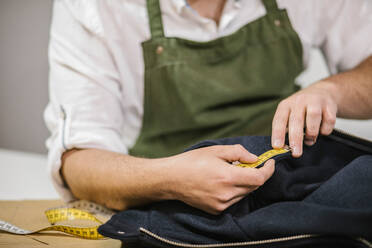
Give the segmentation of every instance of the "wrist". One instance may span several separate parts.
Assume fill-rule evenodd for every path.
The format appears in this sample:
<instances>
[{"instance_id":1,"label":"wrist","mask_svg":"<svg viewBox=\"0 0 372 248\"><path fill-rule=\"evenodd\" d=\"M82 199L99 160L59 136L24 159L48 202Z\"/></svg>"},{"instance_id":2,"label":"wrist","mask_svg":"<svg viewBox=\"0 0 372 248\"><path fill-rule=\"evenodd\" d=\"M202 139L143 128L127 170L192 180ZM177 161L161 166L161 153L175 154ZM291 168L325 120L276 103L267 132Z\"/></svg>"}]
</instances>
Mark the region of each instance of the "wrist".
<instances>
[{"instance_id":1,"label":"wrist","mask_svg":"<svg viewBox=\"0 0 372 248\"><path fill-rule=\"evenodd\" d=\"M338 106L339 106L339 104L342 99L342 95L338 86L336 82L332 81L331 78L327 78L322 80L321 80L314 84L313 87L316 88L324 93L326 93L333 102Z\"/></svg>"},{"instance_id":2,"label":"wrist","mask_svg":"<svg viewBox=\"0 0 372 248\"><path fill-rule=\"evenodd\" d=\"M172 200L177 199L176 194L177 196L177 187L176 180L177 182L176 175L174 171L175 166L174 165L174 156L169 157L154 159L147 159L148 167L152 169L148 174L152 179L152 193L155 199L152 200Z\"/></svg>"}]
</instances>

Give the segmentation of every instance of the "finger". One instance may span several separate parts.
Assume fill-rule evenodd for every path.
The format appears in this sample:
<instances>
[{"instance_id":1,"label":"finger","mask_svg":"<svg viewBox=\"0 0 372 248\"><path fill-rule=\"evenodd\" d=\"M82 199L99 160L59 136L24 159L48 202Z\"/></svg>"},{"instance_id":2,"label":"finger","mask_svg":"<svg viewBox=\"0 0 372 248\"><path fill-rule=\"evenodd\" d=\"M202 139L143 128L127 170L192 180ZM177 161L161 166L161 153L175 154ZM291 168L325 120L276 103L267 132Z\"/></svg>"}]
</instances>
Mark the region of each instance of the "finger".
<instances>
[{"instance_id":1,"label":"finger","mask_svg":"<svg viewBox=\"0 0 372 248\"><path fill-rule=\"evenodd\" d=\"M297 157L301 156L302 152L302 146L304 134L303 135L304 124L305 108L301 106L299 106L295 108L295 110L290 114L289 121L289 141L292 152L293 157Z\"/></svg>"},{"instance_id":2,"label":"finger","mask_svg":"<svg viewBox=\"0 0 372 248\"><path fill-rule=\"evenodd\" d=\"M238 144L236 145L230 145L216 146L215 152L216 156L217 156L222 159L229 162L239 161L245 163L252 163L256 161L257 160L257 156L256 155L251 153L245 149L242 145Z\"/></svg>"},{"instance_id":3,"label":"finger","mask_svg":"<svg viewBox=\"0 0 372 248\"><path fill-rule=\"evenodd\" d=\"M247 194L244 194L240 195L232 199L228 202L226 203L227 207L227 208L233 205L243 199Z\"/></svg>"},{"instance_id":4,"label":"finger","mask_svg":"<svg viewBox=\"0 0 372 248\"><path fill-rule=\"evenodd\" d=\"M336 119L337 108L334 106L328 106L330 105L326 106L323 112L323 118L321 124L321 128L320 130L321 134L325 135L329 135L332 131L333 130L335 125Z\"/></svg>"},{"instance_id":5,"label":"finger","mask_svg":"<svg viewBox=\"0 0 372 248\"><path fill-rule=\"evenodd\" d=\"M305 144L310 146L313 145L316 141L319 132L322 116L322 110L321 106L312 106L307 108L306 113L306 125L305 140Z\"/></svg>"},{"instance_id":6,"label":"finger","mask_svg":"<svg viewBox=\"0 0 372 248\"><path fill-rule=\"evenodd\" d=\"M217 201L220 203L228 203L237 198L243 197L253 191L259 187L257 187L251 186L253 187L241 187L233 186L224 194L225 193L220 193L218 196Z\"/></svg>"},{"instance_id":7,"label":"finger","mask_svg":"<svg viewBox=\"0 0 372 248\"><path fill-rule=\"evenodd\" d=\"M236 187L232 190L233 194L230 199L227 200L229 201L237 197L239 197L243 196L243 197L248 194L254 191L260 187L261 186L255 185L250 185L250 183L248 182L243 182L239 185L240 184L235 184L232 186ZM248 169L247 167L246 169Z\"/></svg>"},{"instance_id":8,"label":"finger","mask_svg":"<svg viewBox=\"0 0 372 248\"><path fill-rule=\"evenodd\" d=\"M275 170L275 160L271 159L267 161L266 161L264 165L256 170L262 175L262 181L255 185L253 186L260 186L264 184L273 174Z\"/></svg>"},{"instance_id":9,"label":"finger","mask_svg":"<svg viewBox=\"0 0 372 248\"><path fill-rule=\"evenodd\" d=\"M246 188L244 192L242 193L248 193L252 191L251 187L258 187L264 184L273 174L275 170L275 162L273 159L269 159L262 167L258 168L244 168L236 166L232 168L235 169L233 174L232 174L235 186L244 187Z\"/></svg>"},{"instance_id":10,"label":"finger","mask_svg":"<svg viewBox=\"0 0 372 248\"><path fill-rule=\"evenodd\" d=\"M217 215L224 211L231 206L236 203L243 199L245 196L246 195L242 195L232 198L231 200L224 202L217 202L212 205L200 206L199 208L211 214Z\"/></svg>"},{"instance_id":11,"label":"finger","mask_svg":"<svg viewBox=\"0 0 372 248\"><path fill-rule=\"evenodd\" d=\"M290 108L284 103L280 103L275 113L272 124L272 140L271 140L273 148L280 148L284 146L286 130L288 122L288 120L290 112Z\"/></svg>"},{"instance_id":12,"label":"finger","mask_svg":"<svg viewBox=\"0 0 372 248\"><path fill-rule=\"evenodd\" d=\"M213 208L210 212L214 214L218 214L225 210L236 203L240 201L244 198L250 193L254 191L258 187L250 187L248 191L247 188L239 194L235 194L237 195L229 200L229 201L217 203L214 209Z\"/></svg>"}]
</instances>

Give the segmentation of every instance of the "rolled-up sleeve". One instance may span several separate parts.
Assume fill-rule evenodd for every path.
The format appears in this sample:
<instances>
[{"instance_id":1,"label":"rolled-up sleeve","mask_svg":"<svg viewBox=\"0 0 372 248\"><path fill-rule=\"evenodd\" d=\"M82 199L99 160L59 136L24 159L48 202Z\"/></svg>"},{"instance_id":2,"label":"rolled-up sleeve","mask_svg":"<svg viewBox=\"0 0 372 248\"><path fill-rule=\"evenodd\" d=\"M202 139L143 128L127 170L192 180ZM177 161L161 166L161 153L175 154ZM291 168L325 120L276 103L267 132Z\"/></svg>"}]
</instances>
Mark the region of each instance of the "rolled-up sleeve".
<instances>
[{"instance_id":1,"label":"rolled-up sleeve","mask_svg":"<svg viewBox=\"0 0 372 248\"><path fill-rule=\"evenodd\" d=\"M48 168L54 184L61 197L66 201L74 199L72 194L62 180L60 173L62 154L67 150L74 148L94 148L108 150L127 154L127 149L122 141L122 131L123 119L121 103L121 89L118 74L109 49L103 38L104 31L100 23L97 7L93 3L87 9L82 6L75 6L66 1L55 1L54 4L52 25L50 34L49 55L50 70L49 85L50 101L44 113L44 119L51 134L46 143L49 150L48 159ZM70 1L75 4L80 1ZM87 22L82 21L83 16Z\"/></svg>"}]
</instances>

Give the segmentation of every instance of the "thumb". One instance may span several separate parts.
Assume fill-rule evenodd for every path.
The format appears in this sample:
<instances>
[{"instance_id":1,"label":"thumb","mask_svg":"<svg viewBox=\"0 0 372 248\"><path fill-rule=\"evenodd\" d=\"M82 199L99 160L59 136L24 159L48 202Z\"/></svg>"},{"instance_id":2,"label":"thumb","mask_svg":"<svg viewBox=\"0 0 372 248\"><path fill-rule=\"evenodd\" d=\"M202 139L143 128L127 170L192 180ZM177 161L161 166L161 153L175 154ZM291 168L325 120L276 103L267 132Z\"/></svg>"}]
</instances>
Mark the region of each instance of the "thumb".
<instances>
[{"instance_id":1,"label":"thumb","mask_svg":"<svg viewBox=\"0 0 372 248\"><path fill-rule=\"evenodd\" d=\"M239 162L251 163L255 162L257 160L257 156L251 153L245 149L242 145L238 144L236 145L225 145L215 146L215 152L216 156L228 162L241 161Z\"/></svg>"},{"instance_id":2,"label":"thumb","mask_svg":"<svg viewBox=\"0 0 372 248\"><path fill-rule=\"evenodd\" d=\"M268 180L273 174L275 170L275 160L273 159L269 159L269 160L265 162L264 166L261 167L256 170L262 175L263 179L264 182Z\"/></svg>"}]
</instances>

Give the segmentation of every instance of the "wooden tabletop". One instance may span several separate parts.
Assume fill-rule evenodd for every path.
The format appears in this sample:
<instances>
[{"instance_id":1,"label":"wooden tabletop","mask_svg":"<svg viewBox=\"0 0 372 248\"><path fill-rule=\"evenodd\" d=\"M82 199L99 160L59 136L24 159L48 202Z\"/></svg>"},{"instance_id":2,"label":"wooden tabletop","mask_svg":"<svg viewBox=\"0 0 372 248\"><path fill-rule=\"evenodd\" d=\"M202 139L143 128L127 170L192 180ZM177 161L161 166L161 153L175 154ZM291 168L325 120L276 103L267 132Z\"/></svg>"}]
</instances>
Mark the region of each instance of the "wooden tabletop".
<instances>
[{"instance_id":1,"label":"wooden tabletop","mask_svg":"<svg viewBox=\"0 0 372 248\"><path fill-rule=\"evenodd\" d=\"M51 232L46 232L41 234L21 235L10 234L0 231L0 247L14 248L17 247L27 248L42 247L44 248L49 247L73 247L86 248L90 247L99 248L117 248L121 247L121 241L111 239L99 240L88 240L76 237L73 237L63 233ZM36 230L50 225L44 214L45 209L61 206L62 202L59 200L25 200L21 201L0 201L0 219L27 230Z\"/></svg>"}]
</instances>

